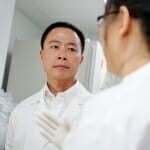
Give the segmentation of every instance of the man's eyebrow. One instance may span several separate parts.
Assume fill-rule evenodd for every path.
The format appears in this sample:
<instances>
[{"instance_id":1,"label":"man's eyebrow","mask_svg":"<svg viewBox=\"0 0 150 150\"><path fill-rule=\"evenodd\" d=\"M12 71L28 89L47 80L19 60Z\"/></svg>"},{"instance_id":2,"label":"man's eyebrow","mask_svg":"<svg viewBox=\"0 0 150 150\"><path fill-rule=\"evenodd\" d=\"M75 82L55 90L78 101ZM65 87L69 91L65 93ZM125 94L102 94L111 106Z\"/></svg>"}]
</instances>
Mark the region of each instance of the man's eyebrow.
<instances>
[{"instance_id":1,"label":"man's eyebrow","mask_svg":"<svg viewBox=\"0 0 150 150\"><path fill-rule=\"evenodd\" d=\"M49 43L62 43L60 41L56 40L50 40Z\"/></svg>"},{"instance_id":2,"label":"man's eyebrow","mask_svg":"<svg viewBox=\"0 0 150 150\"><path fill-rule=\"evenodd\" d=\"M68 42L67 45L71 45L77 47L77 44L73 42Z\"/></svg>"},{"instance_id":3,"label":"man's eyebrow","mask_svg":"<svg viewBox=\"0 0 150 150\"><path fill-rule=\"evenodd\" d=\"M60 45L61 41L55 40L54 40L50 40L49 43L59 43ZM72 42L68 42L67 45L71 45L77 47L78 47L76 43Z\"/></svg>"}]
</instances>

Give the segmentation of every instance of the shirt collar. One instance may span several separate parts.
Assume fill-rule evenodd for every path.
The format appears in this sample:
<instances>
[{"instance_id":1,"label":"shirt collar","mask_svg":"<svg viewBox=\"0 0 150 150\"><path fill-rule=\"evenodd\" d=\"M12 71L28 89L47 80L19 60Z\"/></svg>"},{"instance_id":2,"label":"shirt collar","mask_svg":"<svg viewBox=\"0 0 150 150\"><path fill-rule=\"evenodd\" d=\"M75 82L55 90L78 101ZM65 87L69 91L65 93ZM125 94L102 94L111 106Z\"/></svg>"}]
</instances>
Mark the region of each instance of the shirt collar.
<instances>
[{"instance_id":1,"label":"shirt collar","mask_svg":"<svg viewBox=\"0 0 150 150\"><path fill-rule=\"evenodd\" d=\"M49 89L47 85L48 84L45 84L42 90L42 99L40 99L45 101L46 99L53 100L57 99L57 97L63 97L65 100L66 101L72 98L79 89L80 84L79 83L77 80L76 83L68 89L66 91L57 93L56 97Z\"/></svg>"}]
</instances>

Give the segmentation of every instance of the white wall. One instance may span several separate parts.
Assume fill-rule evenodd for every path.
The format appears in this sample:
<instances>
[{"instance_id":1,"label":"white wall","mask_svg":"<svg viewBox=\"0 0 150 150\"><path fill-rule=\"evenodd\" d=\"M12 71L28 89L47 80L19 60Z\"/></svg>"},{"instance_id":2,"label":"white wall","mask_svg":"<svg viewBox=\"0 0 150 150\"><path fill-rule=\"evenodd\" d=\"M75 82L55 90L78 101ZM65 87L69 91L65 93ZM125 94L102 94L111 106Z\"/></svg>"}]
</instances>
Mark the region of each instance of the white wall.
<instances>
[{"instance_id":1,"label":"white wall","mask_svg":"<svg viewBox=\"0 0 150 150\"><path fill-rule=\"evenodd\" d=\"M97 34L93 33L91 33L87 35L86 34L86 38L88 38L92 41L99 41L99 30L97 30Z\"/></svg>"},{"instance_id":2,"label":"white wall","mask_svg":"<svg viewBox=\"0 0 150 150\"><path fill-rule=\"evenodd\" d=\"M0 89L2 86L3 79L5 64L6 58L8 47L8 46L10 35L11 28L13 16L15 3L15 0L0 0L0 16L1 20L0 25Z\"/></svg>"},{"instance_id":3,"label":"white wall","mask_svg":"<svg viewBox=\"0 0 150 150\"><path fill-rule=\"evenodd\" d=\"M8 85L7 90L11 92L14 99L17 103L24 99L25 98L31 95L42 88L45 83L45 74L42 65L40 57L40 40L19 40L15 42L14 49L12 52L13 56L12 58L12 62L10 68L10 73L8 81Z\"/></svg>"},{"instance_id":4,"label":"white wall","mask_svg":"<svg viewBox=\"0 0 150 150\"><path fill-rule=\"evenodd\" d=\"M32 20L24 15L22 12L17 9L15 9L13 22L11 34L9 49L11 51L13 49L14 43L16 40L37 40L41 38L42 32L43 32L41 28L38 27L38 25L34 24Z\"/></svg>"},{"instance_id":5,"label":"white wall","mask_svg":"<svg viewBox=\"0 0 150 150\"><path fill-rule=\"evenodd\" d=\"M35 40L40 39L43 31L34 23L33 22L30 18L26 17L22 12L17 9L16 8L14 12L14 16L13 20L11 33L9 45L7 56L7 59L5 67L5 71L3 81L3 87L6 91L7 90L7 86L8 82L9 72L11 61L13 51L15 43L18 40Z\"/></svg>"}]
</instances>

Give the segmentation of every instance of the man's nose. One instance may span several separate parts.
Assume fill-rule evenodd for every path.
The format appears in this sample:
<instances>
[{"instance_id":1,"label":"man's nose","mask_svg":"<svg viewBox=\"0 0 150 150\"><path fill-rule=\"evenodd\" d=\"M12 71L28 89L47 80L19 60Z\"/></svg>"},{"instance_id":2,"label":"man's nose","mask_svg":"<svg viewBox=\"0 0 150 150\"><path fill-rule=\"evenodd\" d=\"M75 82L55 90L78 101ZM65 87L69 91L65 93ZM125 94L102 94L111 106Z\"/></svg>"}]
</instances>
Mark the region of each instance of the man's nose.
<instances>
[{"instance_id":1,"label":"man's nose","mask_svg":"<svg viewBox=\"0 0 150 150\"><path fill-rule=\"evenodd\" d=\"M67 53L66 48L65 50L64 48L60 50L58 55L58 59L67 60Z\"/></svg>"},{"instance_id":2,"label":"man's nose","mask_svg":"<svg viewBox=\"0 0 150 150\"><path fill-rule=\"evenodd\" d=\"M67 60L67 59L68 58L64 57L59 56L58 59Z\"/></svg>"}]
</instances>

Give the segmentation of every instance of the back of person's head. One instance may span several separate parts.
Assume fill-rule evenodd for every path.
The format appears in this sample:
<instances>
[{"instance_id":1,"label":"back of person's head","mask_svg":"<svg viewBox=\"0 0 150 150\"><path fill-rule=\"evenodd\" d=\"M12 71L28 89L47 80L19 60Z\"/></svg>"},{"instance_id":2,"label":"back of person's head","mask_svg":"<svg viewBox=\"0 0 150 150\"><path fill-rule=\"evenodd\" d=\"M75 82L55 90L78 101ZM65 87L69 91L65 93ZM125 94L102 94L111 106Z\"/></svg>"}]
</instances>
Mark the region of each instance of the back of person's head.
<instances>
[{"instance_id":1,"label":"back of person's head","mask_svg":"<svg viewBox=\"0 0 150 150\"><path fill-rule=\"evenodd\" d=\"M84 35L80 29L79 29L75 26L70 23L66 22L56 22L52 24L47 27L43 34L41 38L41 47L43 50L44 46L44 42L47 36L53 29L58 27L62 27L70 29L75 32L78 36L80 40L81 46L81 54L83 54L85 45L85 39Z\"/></svg>"},{"instance_id":2,"label":"back of person's head","mask_svg":"<svg viewBox=\"0 0 150 150\"><path fill-rule=\"evenodd\" d=\"M126 6L129 12L130 16L134 18L139 19L141 24L141 28L145 37L145 39L150 48L150 0L108 0L106 4L105 11L106 15L111 9L118 11L119 11L120 6Z\"/></svg>"}]
</instances>

